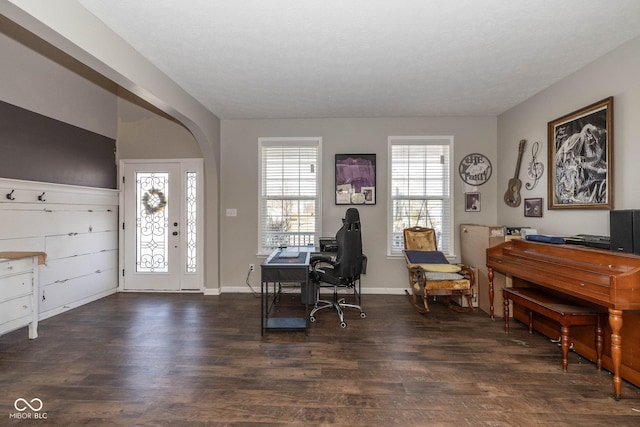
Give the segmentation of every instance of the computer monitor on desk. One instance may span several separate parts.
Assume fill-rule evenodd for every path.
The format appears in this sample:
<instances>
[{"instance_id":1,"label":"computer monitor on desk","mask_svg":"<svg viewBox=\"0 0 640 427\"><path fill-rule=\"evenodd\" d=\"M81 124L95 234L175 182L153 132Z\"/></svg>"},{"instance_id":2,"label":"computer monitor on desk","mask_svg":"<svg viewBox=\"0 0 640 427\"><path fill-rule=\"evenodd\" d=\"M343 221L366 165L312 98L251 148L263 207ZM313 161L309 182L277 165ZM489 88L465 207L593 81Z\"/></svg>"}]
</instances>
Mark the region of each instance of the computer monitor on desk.
<instances>
[{"instance_id":1,"label":"computer monitor on desk","mask_svg":"<svg viewBox=\"0 0 640 427\"><path fill-rule=\"evenodd\" d=\"M284 247L274 250L266 259L262 265L264 275L264 268L276 267L280 265L284 265L309 266L311 251L305 247L297 248L299 247ZM280 281L286 281L285 279Z\"/></svg>"},{"instance_id":2,"label":"computer monitor on desk","mask_svg":"<svg viewBox=\"0 0 640 427\"><path fill-rule=\"evenodd\" d=\"M296 247L294 247L290 248L286 247L285 248L281 248L279 252L277 254L277 258L280 259L289 259L293 258L295 259L299 258L300 252L300 250Z\"/></svg>"},{"instance_id":3,"label":"computer monitor on desk","mask_svg":"<svg viewBox=\"0 0 640 427\"><path fill-rule=\"evenodd\" d=\"M320 246L320 252L326 252L333 253L337 252L338 248L337 240L334 238L330 238L332 237L325 238L321 237L319 240Z\"/></svg>"}]
</instances>

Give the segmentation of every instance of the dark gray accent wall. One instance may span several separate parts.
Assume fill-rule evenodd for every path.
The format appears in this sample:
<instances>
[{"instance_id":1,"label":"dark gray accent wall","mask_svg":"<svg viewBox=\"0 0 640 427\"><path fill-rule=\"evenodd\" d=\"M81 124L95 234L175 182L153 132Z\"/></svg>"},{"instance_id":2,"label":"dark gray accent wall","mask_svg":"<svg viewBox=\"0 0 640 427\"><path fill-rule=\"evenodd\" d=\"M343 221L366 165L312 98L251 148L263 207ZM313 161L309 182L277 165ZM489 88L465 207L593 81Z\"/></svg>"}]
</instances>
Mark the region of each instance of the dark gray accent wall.
<instances>
[{"instance_id":1,"label":"dark gray accent wall","mask_svg":"<svg viewBox=\"0 0 640 427\"><path fill-rule=\"evenodd\" d=\"M0 177L36 181L115 189L117 185L115 155L115 140L7 103L0 100Z\"/></svg>"}]
</instances>

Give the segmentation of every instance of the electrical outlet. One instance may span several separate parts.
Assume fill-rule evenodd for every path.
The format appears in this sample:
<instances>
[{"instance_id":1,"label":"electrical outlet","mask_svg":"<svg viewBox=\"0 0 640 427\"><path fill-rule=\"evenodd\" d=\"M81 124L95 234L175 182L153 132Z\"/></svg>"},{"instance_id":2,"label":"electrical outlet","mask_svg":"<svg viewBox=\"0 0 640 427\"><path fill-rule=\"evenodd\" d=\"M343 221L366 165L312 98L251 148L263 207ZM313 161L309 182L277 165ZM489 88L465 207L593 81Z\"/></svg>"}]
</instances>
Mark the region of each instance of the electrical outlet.
<instances>
[{"instance_id":1,"label":"electrical outlet","mask_svg":"<svg viewBox=\"0 0 640 427\"><path fill-rule=\"evenodd\" d=\"M256 271L255 270L255 265L253 264L249 264L249 270L252 272Z\"/></svg>"}]
</instances>

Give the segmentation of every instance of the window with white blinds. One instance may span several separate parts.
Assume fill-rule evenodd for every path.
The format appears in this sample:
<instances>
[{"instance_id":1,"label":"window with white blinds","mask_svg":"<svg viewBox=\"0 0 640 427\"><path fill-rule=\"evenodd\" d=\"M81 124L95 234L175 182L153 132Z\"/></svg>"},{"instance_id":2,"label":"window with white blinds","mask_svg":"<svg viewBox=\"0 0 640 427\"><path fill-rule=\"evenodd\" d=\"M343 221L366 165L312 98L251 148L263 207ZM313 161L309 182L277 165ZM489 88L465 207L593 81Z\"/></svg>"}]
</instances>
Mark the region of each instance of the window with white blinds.
<instances>
[{"instance_id":1,"label":"window with white blinds","mask_svg":"<svg viewBox=\"0 0 640 427\"><path fill-rule=\"evenodd\" d=\"M452 165L453 137L446 136L430 137L389 137L389 180L390 198L388 232L388 254L400 254L404 247L403 230L408 227L419 226L433 228L436 232L438 249L446 255L453 255L452 234L453 215L452 190Z\"/></svg>"},{"instance_id":2,"label":"window with white blinds","mask_svg":"<svg viewBox=\"0 0 640 427\"><path fill-rule=\"evenodd\" d=\"M321 183L320 168L321 138L259 138L260 163L259 242L258 254L266 254L281 246L296 246L317 245L321 221Z\"/></svg>"}]
</instances>

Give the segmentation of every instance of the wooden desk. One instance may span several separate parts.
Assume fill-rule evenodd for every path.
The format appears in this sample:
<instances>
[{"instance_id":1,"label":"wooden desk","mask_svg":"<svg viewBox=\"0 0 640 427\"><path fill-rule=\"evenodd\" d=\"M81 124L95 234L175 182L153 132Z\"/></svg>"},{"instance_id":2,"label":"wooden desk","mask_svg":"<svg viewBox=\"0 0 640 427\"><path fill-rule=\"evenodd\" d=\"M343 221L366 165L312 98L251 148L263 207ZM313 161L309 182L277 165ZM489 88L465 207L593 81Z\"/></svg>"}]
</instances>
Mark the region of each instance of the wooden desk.
<instances>
[{"instance_id":1,"label":"wooden desk","mask_svg":"<svg viewBox=\"0 0 640 427\"><path fill-rule=\"evenodd\" d=\"M315 247L302 247L298 248L287 248L288 252L294 250L298 252L298 257L287 257L283 249L277 249L272 252L261 265L261 334L264 335L265 330L303 330L308 334L309 310L309 297L304 298L304 317L275 317L270 315L273 307L278 303L281 296L283 283L297 283L301 288L301 294L311 292L309 281L309 270L310 256Z\"/></svg>"}]
</instances>

